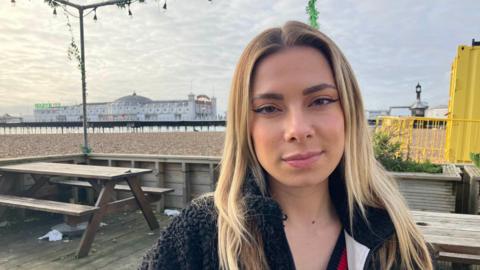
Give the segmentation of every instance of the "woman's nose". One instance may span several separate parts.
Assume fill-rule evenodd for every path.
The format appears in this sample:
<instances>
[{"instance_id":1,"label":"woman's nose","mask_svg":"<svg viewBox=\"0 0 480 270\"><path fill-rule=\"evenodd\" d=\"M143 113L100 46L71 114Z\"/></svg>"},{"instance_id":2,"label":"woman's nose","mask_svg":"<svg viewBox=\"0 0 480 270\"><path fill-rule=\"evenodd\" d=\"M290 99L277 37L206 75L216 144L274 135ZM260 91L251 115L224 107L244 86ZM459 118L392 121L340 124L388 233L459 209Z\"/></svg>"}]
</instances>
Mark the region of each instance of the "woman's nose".
<instances>
[{"instance_id":1,"label":"woman's nose","mask_svg":"<svg viewBox=\"0 0 480 270\"><path fill-rule=\"evenodd\" d=\"M285 141L290 142L303 142L307 139L313 137L314 133L314 129L308 116L301 110L291 110L288 115L285 121L284 126L285 126L284 133L284 137Z\"/></svg>"}]
</instances>

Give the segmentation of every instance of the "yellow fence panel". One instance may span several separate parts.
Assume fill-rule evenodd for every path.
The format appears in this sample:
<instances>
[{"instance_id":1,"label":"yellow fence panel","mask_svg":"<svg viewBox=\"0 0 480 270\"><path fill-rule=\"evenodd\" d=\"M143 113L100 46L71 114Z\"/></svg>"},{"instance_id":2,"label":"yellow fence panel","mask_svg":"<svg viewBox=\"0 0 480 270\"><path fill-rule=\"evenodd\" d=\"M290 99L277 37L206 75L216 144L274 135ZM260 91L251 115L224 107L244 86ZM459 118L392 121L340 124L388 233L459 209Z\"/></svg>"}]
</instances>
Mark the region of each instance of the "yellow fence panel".
<instances>
[{"instance_id":1,"label":"yellow fence panel","mask_svg":"<svg viewBox=\"0 0 480 270\"><path fill-rule=\"evenodd\" d=\"M392 142L400 142L401 145L399 154L405 159L409 159L417 161L424 161L428 160L434 163L445 163L445 157L446 127L447 123L446 119L438 118L412 117L404 117L382 116L377 118L376 132L384 132L390 135Z\"/></svg>"},{"instance_id":2,"label":"yellow fence panel","mask_svg":"<svg viewBox=\"0 0 480 270\"><path fill-rule=\"evenodd\" d=\"M434 163L458 163L471 162L470 157L471 152L480 152L480 120L458 119L429 118L423 117L403 117L379 116L377 120L375 132L384 132L390 135L392 142L400 142L401 146L401 153L399 153L403 158L418 161L430 161Z\"/></svg>"}]
</instances>

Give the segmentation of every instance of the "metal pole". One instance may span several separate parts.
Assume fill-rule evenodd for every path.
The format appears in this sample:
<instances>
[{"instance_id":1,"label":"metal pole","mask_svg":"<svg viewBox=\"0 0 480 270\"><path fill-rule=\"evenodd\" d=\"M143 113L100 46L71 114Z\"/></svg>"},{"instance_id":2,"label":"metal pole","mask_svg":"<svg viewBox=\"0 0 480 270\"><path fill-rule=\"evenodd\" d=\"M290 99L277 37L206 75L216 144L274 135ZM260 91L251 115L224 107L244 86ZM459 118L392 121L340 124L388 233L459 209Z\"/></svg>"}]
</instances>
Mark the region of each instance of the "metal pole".
<instances>
[{"instance_id":1,"label":"metal pole","mask_svg":"<svg viewBox=\"0 0 480 270\"><path fill-rule=\"evenodd\" d=\"M85 67L85 63L84 42L84 38L83 15L83 8L79 8L80 33L80 43L81 57L81 61L80 65L81 67L82 85L82 89L83 111L83 123L84 147L84 151L88 151L89 147L88 148L87 129L87 112L86 105L87 107L86 94L86 90Z\"/></svg>"}]
</instances>

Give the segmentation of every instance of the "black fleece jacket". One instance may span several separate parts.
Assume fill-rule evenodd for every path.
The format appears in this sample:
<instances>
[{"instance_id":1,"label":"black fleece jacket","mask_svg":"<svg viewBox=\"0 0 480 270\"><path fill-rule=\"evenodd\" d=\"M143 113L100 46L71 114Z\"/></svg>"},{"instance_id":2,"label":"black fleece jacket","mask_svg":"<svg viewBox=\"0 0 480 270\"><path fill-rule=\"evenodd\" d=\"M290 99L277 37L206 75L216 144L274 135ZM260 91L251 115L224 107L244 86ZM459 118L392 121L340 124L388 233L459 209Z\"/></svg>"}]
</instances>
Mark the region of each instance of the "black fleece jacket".
<instances>
[{"instance_id":1,"label":"black fleece jacket","mask_svg":"<svg viewBox=\"0 0 480 270\"><path fill-rule=\"evenodd\" d=\"M161 235L156 243L147 253L144 257L139 268L143 270L164 269L219 269L217 250L217 215L212 197L207 197L194 201L178 215ZM245 200L248 210L247 221L252 220L257 227L264 242L264 250L270 269L295 269L294 263L285 233L282 219L283 213L278 203L268 196L263 196L255 182L251 173L248 173L244 187ZM329 190L331 198L345 230L358 242L370 249L364 269L378 269L378 263L374 254L383 243L394 236L394 227L387 212L382 209L367 207L366 214L370 227L357 210L354 212L353 233L350 229L345 187L341 177L334 173L329 179Z\"/></svg>"}]
</instances>

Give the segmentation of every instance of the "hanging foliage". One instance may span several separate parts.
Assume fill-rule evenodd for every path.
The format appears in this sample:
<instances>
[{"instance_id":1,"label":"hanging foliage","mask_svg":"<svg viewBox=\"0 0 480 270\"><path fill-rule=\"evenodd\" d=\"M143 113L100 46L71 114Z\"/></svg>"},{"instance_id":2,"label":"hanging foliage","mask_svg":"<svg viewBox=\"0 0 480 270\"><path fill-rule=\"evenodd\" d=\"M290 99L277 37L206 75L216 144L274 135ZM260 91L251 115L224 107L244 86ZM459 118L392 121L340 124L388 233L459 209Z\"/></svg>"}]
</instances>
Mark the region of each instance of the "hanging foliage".
<instances>
[{"instance_id":1,"label":"hanging foliage","mask_svg":"<svg viewBox=\"0 0 480 270\"><path fill-rule=\"evenodd\" d=\"M80 56L79 49L76 43L73 33L69 18L67 14L65 12L65 14L67 21L67 26L69 31L71 35L71 41L70 43L67 52L68 58L71 62L73 58L74 59L78 62L78 65L77 65L80 71L82 70L82 61Z\"/></svg>"},{"instance_id":2,"label":"hanging foliage","mask_svg":"<svg viewBox=\"0 0 480 270\"><path fill-rule=\"evenodd\" d=\"M318 11L316 8L316 0L309 0L306 9L306 11L309 16L309 22L312 27L316 29L319 29L319 26L317 21L319 12Z\"/></svg>"},{"instance_id":3,"label":"hanging foliage","mask_svg":"<svg viewBox=\"0 0 480 270\"><path fill-rule=\"evenodd\" d=\"M50 7L54 8L60 5L56 2L52 0L44 0L44 2L48 4Z\"/></svg>"},{"instance_id":4,"label":"hanging foliage","mask_svg":"<svg viewBox=\"0 0 480 270\"><path fill-rule=\"evenodd\" d=\"M144 3L145 3L145 0L126 0L116 3L117 7L124 8L128 7L131 4L135 2Z\"/></svg>"}]
</instances>

